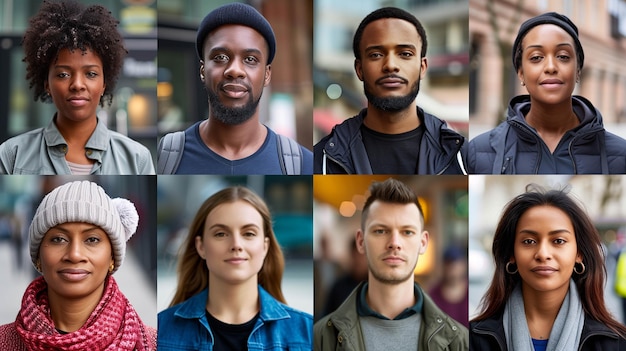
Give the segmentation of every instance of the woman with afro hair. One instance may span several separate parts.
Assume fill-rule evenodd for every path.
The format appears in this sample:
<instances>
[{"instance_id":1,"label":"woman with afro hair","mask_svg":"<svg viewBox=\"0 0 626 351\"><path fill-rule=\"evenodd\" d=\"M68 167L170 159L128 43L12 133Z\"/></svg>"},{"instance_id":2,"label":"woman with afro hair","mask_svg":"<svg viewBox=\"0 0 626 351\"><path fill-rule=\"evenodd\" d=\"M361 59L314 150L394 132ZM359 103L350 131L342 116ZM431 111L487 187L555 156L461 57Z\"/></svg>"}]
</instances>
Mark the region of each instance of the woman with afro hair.
<instances>
[{"instance_id":1,"label":"woman with afro hair","mask_svg":"<svg viewBox=\"0 0 626 351\"><path fill-rule=\"evenodd\" d=\"M45 0L38 12L31 20L23 39L27 69L26 77L34 94L34 101L53 102L57 110L49 125L11 138L0 145L0 173L13 174L154 174L152 158L148 149L139 143L119 133L108 130L104 122L97 117L96 112L98 105L110 104L126 51L123 45L123 40L117 29L118 22L107 9L100 5L85 6L73 0L58 2Z\"/></svg>"}]
</instances>

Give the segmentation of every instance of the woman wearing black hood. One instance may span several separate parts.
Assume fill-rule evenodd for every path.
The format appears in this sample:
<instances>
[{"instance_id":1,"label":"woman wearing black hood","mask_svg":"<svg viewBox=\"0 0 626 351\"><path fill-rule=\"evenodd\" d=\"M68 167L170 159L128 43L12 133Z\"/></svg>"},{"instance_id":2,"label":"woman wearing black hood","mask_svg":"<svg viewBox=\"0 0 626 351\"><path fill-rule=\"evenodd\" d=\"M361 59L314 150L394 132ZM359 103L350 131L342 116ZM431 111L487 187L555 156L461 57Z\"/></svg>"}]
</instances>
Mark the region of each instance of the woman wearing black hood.
<instances>
[{"instance_id":1,"label":"woman wearing black hood","mask_svg":"<svg viewBox=\"0 0 626 351\"><path fill-rule=\"evenodd\" d=\"M604 130L601 114L590 101L580 96L572 95L575 85L579 83L584 61L584 52L578 37L578 28L565 16L552 11L530 19L521 25L513 46L513 62L521 85L526 87L528 94L514 97L510 102L507 113L507 120L492 130L476 137L469 144L468 172L478 174L626 174L626 140Z\"/></svg>"}]
</instances>

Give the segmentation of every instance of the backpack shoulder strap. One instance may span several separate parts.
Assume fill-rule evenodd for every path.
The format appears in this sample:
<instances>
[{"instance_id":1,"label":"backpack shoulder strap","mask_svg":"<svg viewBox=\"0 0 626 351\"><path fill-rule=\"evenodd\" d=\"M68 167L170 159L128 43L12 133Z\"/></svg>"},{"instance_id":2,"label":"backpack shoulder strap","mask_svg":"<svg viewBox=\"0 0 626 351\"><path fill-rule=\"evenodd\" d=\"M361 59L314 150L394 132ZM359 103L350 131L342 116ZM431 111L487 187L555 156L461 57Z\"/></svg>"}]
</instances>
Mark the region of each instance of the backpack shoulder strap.
<instances>
[{"instance_id":1,"label":"backpack shoulder strap","mask_svg":"<svg viewBox=\"0 0 626 351\"><path fill-rule=\"evenodd\" d=\"M298 143L294 140L288 137L276 133L277 137L277 148L282 174L287 175L301 175L302 151Z\"/></svg>"},{"instance_id":2,"label":"backpack shoulder strap","mask_svg":"<svg viewBox=\"0 0 626 351\"><path fill-rule=\"evenodd\" d=\"M185 141L185 131L176 131L178 132L169 133L163 136L159 142L157 153L157 174L174 174L178 167L183 153Z\"/></svg>"}]
</instances>

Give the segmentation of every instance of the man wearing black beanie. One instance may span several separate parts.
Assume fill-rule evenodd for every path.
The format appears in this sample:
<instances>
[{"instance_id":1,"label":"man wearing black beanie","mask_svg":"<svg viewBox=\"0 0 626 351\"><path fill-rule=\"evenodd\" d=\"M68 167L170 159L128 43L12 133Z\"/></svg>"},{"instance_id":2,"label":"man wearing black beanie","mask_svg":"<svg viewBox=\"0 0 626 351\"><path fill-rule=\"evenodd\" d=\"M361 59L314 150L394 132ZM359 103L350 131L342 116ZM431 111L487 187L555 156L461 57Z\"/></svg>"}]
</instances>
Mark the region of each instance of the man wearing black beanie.
<instances>
[{"instance_id":1,"label":"man wearing black beanie","mask_svg":"<svg viewBox=\"0 0 626 351\"><path fill-rule=\"evenodd\" d=\"M159 143L157 173L164 174L214 174L235 175L258 174L312 174L312 153L291 139L277 134L260 122L258 105L264 88L271 81L271 66L276 50L276 40L271 25L254 7L241 3L230 3L211 11L202 21L197 31L196 48L200 62L200 77L207 92L209 104L209 118L193 125L183 132L166 134Z\"/></svg>"}]
</instances>

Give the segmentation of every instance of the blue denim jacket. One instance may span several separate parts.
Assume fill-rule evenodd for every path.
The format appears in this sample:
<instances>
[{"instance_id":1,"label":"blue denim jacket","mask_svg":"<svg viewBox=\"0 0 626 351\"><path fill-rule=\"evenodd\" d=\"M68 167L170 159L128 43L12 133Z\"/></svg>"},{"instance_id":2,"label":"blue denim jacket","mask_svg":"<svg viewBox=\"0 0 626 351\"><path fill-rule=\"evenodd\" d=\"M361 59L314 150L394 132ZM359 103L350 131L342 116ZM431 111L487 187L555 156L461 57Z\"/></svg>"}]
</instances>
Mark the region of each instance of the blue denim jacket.
<instances>
[{"instance_id":1,"label":"blue denim jacket","mask_svg":"<svg viewBox=\"0 0 626 351\"><path fill-rule=\"evenodd\" d=\"M296 310L277 301L259 285L260 313L252 332L248 340L248 350L312 350L312 331L313 319L310 314ZM158 314L158 325L157 350L162 351L187 350L200 350L213 351L213 336L206 317L205 307L208 296L208 288L184 302L164 310Z\"/></svg>"}]
</instances>

